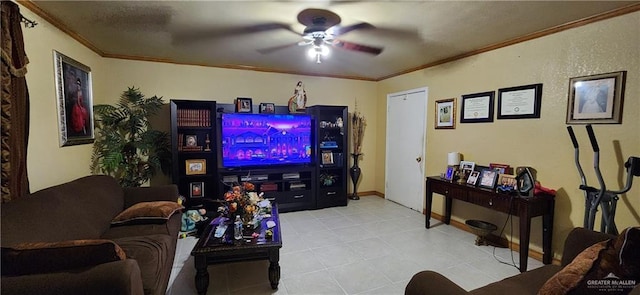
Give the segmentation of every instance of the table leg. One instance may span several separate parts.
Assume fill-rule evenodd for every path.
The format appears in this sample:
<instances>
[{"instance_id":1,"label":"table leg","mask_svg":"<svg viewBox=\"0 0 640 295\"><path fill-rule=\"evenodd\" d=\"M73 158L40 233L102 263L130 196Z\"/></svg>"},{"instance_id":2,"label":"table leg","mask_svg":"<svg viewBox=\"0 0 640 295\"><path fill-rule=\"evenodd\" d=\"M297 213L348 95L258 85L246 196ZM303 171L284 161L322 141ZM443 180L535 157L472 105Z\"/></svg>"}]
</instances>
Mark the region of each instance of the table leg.
<instances>
[{"instance_id":1,"label":"table leg","mask_svg":"<svg viewBox=\"0 0 640 295\"><path fill-rule=\"evenodd\" d=\"M543 258L543 264L552 264L552 235L553 229L554 209L553 211L555 201L551 199L550 204L550 209L546 210L547 213L543 215Z\"/></svg>"},{"instance_id":2,"label":"table leg","mask_svg":"<svg viewBox=\"0 0 640 295\"><path fill-rule=\"evenodd\" d=\"M207 260L205 255L195 255L194 260L196 271L195 282L197 291L199 295L205 295L209 284L209 274L207 268Z\"/></svg>"},{"instance_id":3,"label":"table leg","mask_svg":"<svg viewBox=\"0 0 640 295\"><path fill-rule=\"evenodd\" d=\"M519 271L523 272L527 271L528 257L530 236L531 218L529 210L528 211L529 206L520 206L519 222L520 226L520 245L519 250L520 266Z\"/></svg>"},{"instance_id":4,"label":"table leg","mask_svg":"<svg viewBox=\"0 0 640 295\"><path fill-rule=\"evenodd\" d=\"M452 203L452 198L448 196L445 196L445 210L444 223L448 225L449 224L450 224L451 217Z\"/></svg>"},{"instance_id":5,"label":"table leg","mask_svg":"<svg viewBox=\"0 0 640 295\"><path fill-rule=\"evenodd\" d=\"M269 259L270 263L269 268L269 278L272 289L277 289L279 284L280 276L279 255L279 250L270 250L269 255Z\"/></svg>"},{"instance_id":6,"label":"table leg","mask_svg":"<svg viewBox=\"0 0 640 295\"><path fill-rule=\"evenodd\" d=\"M428 179L426 182L425 202L426 206L425 211L426 218L425 222L425 226L428 230L430 227L430 221L432 209L432 205L433 193L431 190L430 183Z\"/></svg>"}]
</instances>

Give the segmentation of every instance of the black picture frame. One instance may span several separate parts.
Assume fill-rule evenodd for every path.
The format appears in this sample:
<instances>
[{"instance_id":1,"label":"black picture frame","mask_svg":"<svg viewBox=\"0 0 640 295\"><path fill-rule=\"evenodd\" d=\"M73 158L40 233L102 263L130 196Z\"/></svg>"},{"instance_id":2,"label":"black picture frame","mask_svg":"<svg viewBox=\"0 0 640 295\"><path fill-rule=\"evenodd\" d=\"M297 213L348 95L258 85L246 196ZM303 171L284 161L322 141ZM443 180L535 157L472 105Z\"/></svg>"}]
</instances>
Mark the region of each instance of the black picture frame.
<instances>
[{"instance_id":1,"label":"black picture frame","mask_svg":"<svg viewBox=\"0 0 640 295\"><path fill-rule=\"evenodd\" d=\"M469 123L492 122L494 121L494 103L495 91L484 92L464 95L462 95L462 99L460 115L460 123Z\"/></svg>"},{"instance_id":2,"label":"black picture frame","mask_svg":"<svg viewBox=\"0 0 640 295\"><path fill-rule=\"evenodd\" d=\"M480 175L480 172L478 171L471 171L471 172L467 179L466 183L469 185L475 186Z\"/></svg>"},{"instance_id":3,"label":"black picture frame","mask_svg":"<svg viewBox=\"0 0 640 295\"><path fill-rule=\"evenodd\" d=\"M456 111L456 98L451 98L449 99L444 99L435 101L435 116L434 129L455 129L456 117L455 119Z\"/></svg>"},{"instance_id":4,"label":"black picture frame","mask_svg":"<svg viewBox=\"0 0 640 295\"><path fill-rule=\"evenodd\" d=\"M483 169L480 174L478 181L477 186L484 188L490 189L494 189L499 175L499 172L491 169Z\"/></svg>"},{"instance_id":5,"label":"black picture frame","mask_svg":"<svg viewBox=\"0 0 640 295\"><path fill-rule=\"evenodd\" d=\"M196 147L198 144L197 135L185 135L185 146L188 147Z\"/></svg>"},{"instance_id":6,"label":"black picture frame","mask_svg":"<svg viewBox=\"0 0 640 295\"><path fill-rule=\"evenodd\" d=\"M542 82L537 84L533 84L521 86L498 89L498 110L497 119L517 119L540 118L542 91L543 86Z\"/></svg>"},{"instance_id":7,"label":"black picture frame","mask_svg":"<svg viewBox=\"0 0 640 295\"><path fill-rule=\"evenodd\" d=\"M59 52L54 50L55 79L59 120L60 144L61 147L76 145L93 143L95 141L92 84L92 78L91 69L87 66Z\"/></svg>"},{"instance_id":8,"label":"black picture frame","mask_svg":"<svg viewBox=\"0 0 640 295\"><path fill-rule=\"evenodd\" d=\"M190 188L190 198L200 198L204 197L204 182L191 182L189 186Z\"/></svg>"},{"instance_id":9,"label":"black picture frame","mask_svg":"<svg viewBox=\"0 0 640 295\"><path fill-rule=\"evenodd\" d=\"M259 106L259 112L262 113L275 113L275 104L273 103L260 103Z\"/></svg>"},{"instance_id":10,"label":"black picture frame","mask_svg":"<svg viewBox=\"0 0 640 295\"><path fill-rule=\"evenodd\" d=\"M626 74L625 70L616 72L571 78L570 80L566 124L622 124L622 119Z\"/></svg>"},{"instance_id":11,"label":"black picture frame","mask_svg":"<svg viewBox=\"0 0 640 295\"><path fill-rule=\"evenodd\" d=\"M244 98L238 97L235 104L236 108L235 109L237 113L252 113L253 111L252 99L250 98Z\"/></svg>"}]
</instances>

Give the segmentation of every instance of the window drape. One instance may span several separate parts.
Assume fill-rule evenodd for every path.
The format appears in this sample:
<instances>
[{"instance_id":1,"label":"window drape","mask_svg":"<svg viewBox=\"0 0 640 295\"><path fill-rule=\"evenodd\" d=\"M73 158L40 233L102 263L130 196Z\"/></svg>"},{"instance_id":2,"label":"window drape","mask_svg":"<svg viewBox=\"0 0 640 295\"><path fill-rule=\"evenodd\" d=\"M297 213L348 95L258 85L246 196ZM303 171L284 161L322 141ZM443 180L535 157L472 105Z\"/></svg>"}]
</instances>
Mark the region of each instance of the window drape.
<instances>
[{"instance_id":1,"label":"window drape","mask_svg":"<svg viewBox=\"0 0 640 295\"><path fill-rule=\"evenodd\" d=\"M29 191L29 184L27 174L27 149L29 130L29 96L25 77L27 70L28 59L25 53L21 24L21 16L18 5L10 1L1 1L1 87L1 181L2 203L27 195Z\"/></svg>"}]
</instances>

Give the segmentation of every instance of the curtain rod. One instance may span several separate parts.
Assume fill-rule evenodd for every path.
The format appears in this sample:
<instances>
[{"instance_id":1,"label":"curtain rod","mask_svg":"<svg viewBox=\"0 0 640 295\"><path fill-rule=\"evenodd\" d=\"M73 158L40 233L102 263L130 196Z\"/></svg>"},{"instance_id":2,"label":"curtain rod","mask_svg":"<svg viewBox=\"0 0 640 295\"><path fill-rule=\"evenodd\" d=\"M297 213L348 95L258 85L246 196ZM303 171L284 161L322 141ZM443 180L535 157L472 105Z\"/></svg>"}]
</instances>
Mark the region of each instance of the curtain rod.
<instances>
[{"instance_id":1,"label":"curtain rod","mask_svg":"<svg viewBox=\"0 0 640 295\"><path fill-rule=\"evenodd\" d=\"M24 23L26 29L27 28L34 28L34 27L39 24L35 21L31 20L27 18L22 15L20 15L21 19L21 22Z\"/></svg>"}]
</instances>

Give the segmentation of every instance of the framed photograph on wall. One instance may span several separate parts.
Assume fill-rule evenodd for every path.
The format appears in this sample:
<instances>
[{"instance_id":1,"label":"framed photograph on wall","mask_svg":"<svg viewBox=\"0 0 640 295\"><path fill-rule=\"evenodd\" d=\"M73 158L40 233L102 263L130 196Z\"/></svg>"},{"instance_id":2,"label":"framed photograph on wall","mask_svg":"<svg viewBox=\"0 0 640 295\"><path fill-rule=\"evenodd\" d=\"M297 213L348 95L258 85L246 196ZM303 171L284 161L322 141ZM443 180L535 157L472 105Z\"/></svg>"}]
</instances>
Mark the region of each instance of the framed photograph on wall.
<instances>
[{"instance_id":1,"label":"framed photograph on wall","mask_svg":"<svg viewBox=\"0 0 640 295\"><path fill-rule=\"evenodd\" d=\"M570 79L566 124L622 124L622 117L626 71L617 72L580 77Z\"/></svg>"},{"instance_id":2,"label":"framed photograph on wall","mask_svg":"<svg viewBox=\"0 0 640 295\"><path fill-rule=\"evenodd\" d=\"M513 119L536 118L540 118L542 91L543 84L539 83L540 84L534 84L522 86L506 88L502 88L498 90L498 112L497 119Z\"/></svg>"},{"instance_id":3,"label":"framed photograph on wall","mask_svg":"<svg viewBox=\"0 0 640 295\"><path fill-rule=\"evenodd\" d=\"M449 99L439 100L435 102L435 129L455 129L456 98L454 98Z\"/></svg>"},{"instance_id":4,"label":"framed photograph on wall","mask_svg":"<svg viewBox=\"0 0 640 295\"><path fill-rule=\"evenodd\" d=\"M494 99L495 91L491 91L489 92L485 92L473 94L462 95L462 102L460 116L460 122L463 123L489 122L493 122L494 112Z\"/></svg>"},{"instance_id":5,"label":"framed photograph on wall","mask_svg":"<svg viewBox=\"0 0 640 295\"><path fill-rule=\"evenodd\" d=\"M250 98L244 98L238 97L236 100L236 112L241 113L251 113L253 112L252 103L252 99Z\"/></svg>"},{"instance_id":6,"label":"framed photograph on wall","mask_svg":"<svg viewBox=\"0 0 640 295\"><path fill-rule=\"evenodd\" d=\"M60 142L60 146L67 146L91 143L95 141L94 128L94 122L92 88L92 80L91 69L87 66L57 51L54 51L55 79L57 99L57 106L59 118Z\"/></svg>"},{"instance_id":7,"label":"framed photograph on wall","mask_svg":"<svg viewBox=\"0 0 640 295\"><path fill-rule=\"evenodd\" d=\"M200 198L204 196L204 182L191 182L190 185L190 197L193 198Z\"/></svg>"},{"instance_id":8,"label":"framed photograph on wall","mask_svg":"<svg viewBox=\"0 0 640 295\"><path fill-rule=\"evenodd\" d=\"M260 103L259 108L259 112L262 113L275 113L275 104L273 103Z\"/></svg>"},{"instance_id":9,"label":"framed photograph on wall","mask_svg":"<svg viewBox=\"0 0 640 295\"><path fill-rule=\"evenodd\" d=\"M185 160L185 174L188 175L197 175L206 174L206 159L187 159L189 160Z\"/></svg>"}]
</instances>

